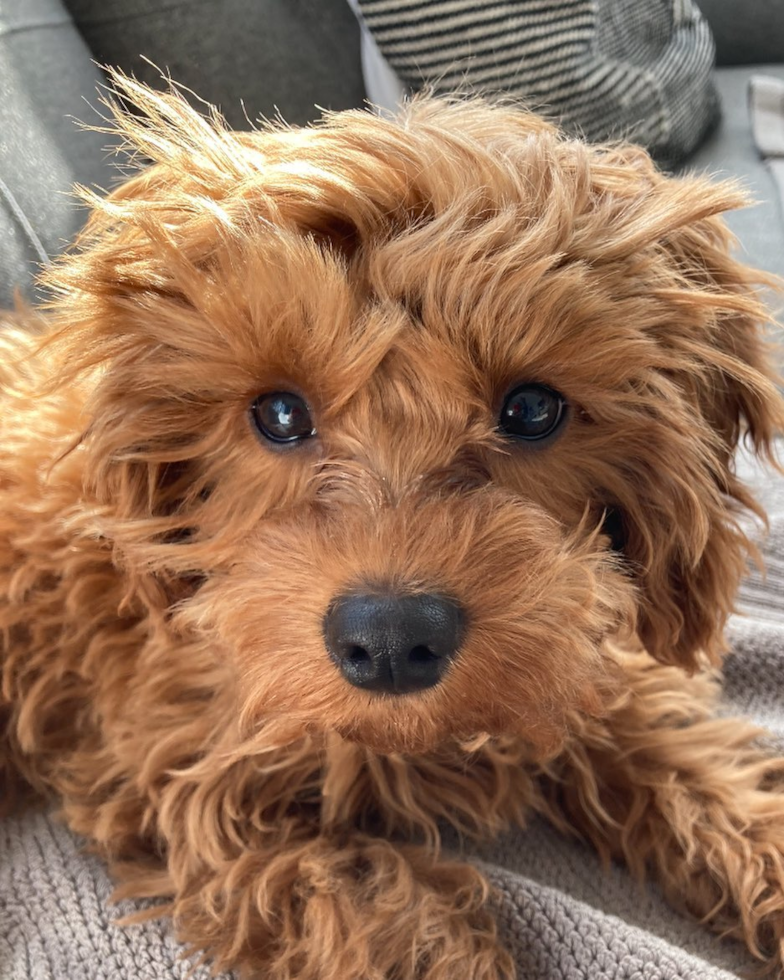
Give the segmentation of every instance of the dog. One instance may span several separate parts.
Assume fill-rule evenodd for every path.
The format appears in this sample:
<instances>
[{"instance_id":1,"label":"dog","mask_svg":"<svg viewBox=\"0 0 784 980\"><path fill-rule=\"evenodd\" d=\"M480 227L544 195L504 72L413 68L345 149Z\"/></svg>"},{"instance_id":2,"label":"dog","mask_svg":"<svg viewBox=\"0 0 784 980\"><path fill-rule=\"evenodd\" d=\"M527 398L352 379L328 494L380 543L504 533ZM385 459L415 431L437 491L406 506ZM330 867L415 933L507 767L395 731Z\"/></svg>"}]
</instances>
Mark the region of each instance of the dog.
<instances>
[{"instance_id":1,"label":"dog","mask_svg":"<svg viewBox=\"0 0 784 980\"><path fill-rule=\"evenodd\" d=\"M268 980L510 980L515 969L493 919L494 893L475 865L441 851L445 825L465 838L492 836L537 812L657 882L679 907L742 940L771 973L781 972L784 937L784 760L766 754L749 722L713 717L725 622L752 552L741 514L760 510L732 467L739 439L769 458L784 412L761 332L769 319L754 274L736 262L721 214L746 202L735 185L660 174L640 147L585 145L525 109L473 99L415 99L393 119L358 110L331 114L315 127L234 132L184 101L117 75L116 124L134 153L153 162L103 199L82 190L93 211L75 246L46 275L51 301L5 316L0 359L0 590L2 781L5 800L56 799L66 822L108 862L121 894L154 900L152 914L170 914L180 939L216 967Z\"/></svg>"}]
</instances>

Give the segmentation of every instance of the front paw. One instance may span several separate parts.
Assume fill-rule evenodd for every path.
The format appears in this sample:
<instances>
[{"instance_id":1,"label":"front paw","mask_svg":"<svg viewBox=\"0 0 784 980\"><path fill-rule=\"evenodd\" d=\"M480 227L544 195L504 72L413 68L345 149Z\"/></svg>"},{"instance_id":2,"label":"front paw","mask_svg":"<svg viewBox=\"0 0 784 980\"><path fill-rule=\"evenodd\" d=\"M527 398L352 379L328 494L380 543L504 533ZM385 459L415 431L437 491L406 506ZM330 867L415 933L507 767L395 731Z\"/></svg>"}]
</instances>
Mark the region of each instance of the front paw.
<instances>
[{"instance_id":1,"label":"front paw","mask_svg":"<svg viewBox=\"0 0 784 980\"><path fill-rule=\"evenodd\" d=\"M385 840L355 836L342 843L322 837L296 844L270 858L249 854L232 864L224 879L176 903L175 917L183 939L205 949L217 968L239 968L243 976L266 980L512 980L516 974L510 956L499 946L494 918L486 907L489 887L477 869L464 863L437 861L423 848L410 845L396 846Z\"/></svg>"},{"instance_id":2,"label":"front paw","mask_svg":"<svg viewBox=\"0 0 784 980\"><path fill-rule=\"evenodd\" d=\"M784 795L780 791L764 792L754 789L739 800L712 800L707 806L690 799L671 811L670 818L677 831L677 847L661 857L660 881L674 906L684 908L720 933L743 941L761 965L757 975L784 979Z\"/></svg>"}]
</instances>

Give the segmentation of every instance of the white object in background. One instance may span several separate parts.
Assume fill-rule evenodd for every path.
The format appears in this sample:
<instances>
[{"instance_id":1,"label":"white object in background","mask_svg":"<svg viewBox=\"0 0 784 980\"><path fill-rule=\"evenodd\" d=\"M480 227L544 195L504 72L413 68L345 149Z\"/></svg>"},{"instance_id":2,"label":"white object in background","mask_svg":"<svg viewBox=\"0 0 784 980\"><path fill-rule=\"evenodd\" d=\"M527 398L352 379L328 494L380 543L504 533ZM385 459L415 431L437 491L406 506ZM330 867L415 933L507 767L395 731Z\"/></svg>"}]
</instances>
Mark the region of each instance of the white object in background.
<instances>
[{"instance_id":1,"label":"white object in background","mask_svg":"<svg viewBox=\"0 0 784 980\"><path fill-rule=\"evenodd\" d=\"M784 81L775 77L754 74L749 81L749 96L753 136L758 151L765 160L777 184L782 205L784 208Z\"/></svg>"},{"instance_id":2,"label":"white object in background","mask_svg":"<svg viewBox=\"0 0 784 980\"><path fill-rule=\"evenodd\" d=\"M363 20L357 0L347 0L357 18L361 31L361 48L362 66L366 92L370 102L379 108L390 111L396 110L403 100L407 89L383 57Z\"/></svg>"}]
</instances>

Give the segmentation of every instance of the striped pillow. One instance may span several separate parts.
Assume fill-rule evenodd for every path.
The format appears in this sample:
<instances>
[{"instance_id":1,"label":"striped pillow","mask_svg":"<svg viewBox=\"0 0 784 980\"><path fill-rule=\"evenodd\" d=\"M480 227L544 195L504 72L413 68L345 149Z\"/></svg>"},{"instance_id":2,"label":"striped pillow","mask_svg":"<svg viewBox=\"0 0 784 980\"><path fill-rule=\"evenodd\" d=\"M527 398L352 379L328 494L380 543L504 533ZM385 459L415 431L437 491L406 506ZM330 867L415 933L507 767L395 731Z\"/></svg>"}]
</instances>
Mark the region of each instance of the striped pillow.
<instances>
[{"instance_id":1,"label":"striped pillow","mask_svg":"<svg viewBox=\"0 0 784 980\"><path fill-rule=\"evenodd\" d=\"M673 168L695 148L718 117L718 100L710 77L715 50L710 30L692 0L411 0L357 0L364 20L384 57L403 82L415 90L426 83L440 93L456 90L504 92L525 100L531 107L557 118L565 129L593 141L622 137L645 146L664 168Z\"/></svg>"}]
</instances>

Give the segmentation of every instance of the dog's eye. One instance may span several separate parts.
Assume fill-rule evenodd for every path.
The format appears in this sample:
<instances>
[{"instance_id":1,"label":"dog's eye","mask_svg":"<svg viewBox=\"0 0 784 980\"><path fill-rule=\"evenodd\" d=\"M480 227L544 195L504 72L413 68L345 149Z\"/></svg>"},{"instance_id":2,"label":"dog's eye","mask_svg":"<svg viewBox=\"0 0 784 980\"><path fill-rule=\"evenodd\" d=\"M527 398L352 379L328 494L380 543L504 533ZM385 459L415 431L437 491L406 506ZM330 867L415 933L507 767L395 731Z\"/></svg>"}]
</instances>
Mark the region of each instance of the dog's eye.
<instances>
[{"instance_id":1,"label":"dog's eye","mask_svg":"<svg viewBox=\"0 0 784 980\"><path fill-rule=\"evenodd\" d=\"M528 383L514 388L507 396L503 404L499 419L499 428L505 434L516 439L531 441L541 440L554 433L565 417L565 400L561 394L545 385Z\"/></svg>"},{"instance_id":2,"label":"dog's eye","mask_svg":"<svg viewBox=\"0 0 784 980\"><path fill-rule=\"evenodd\" d=\"M290 392L278 391L261 395L251 404L251 417L258 431L267 439L276 443L290 443L306 439L316 434L307 404L302 397Z\"/></svg>"}]
</instances>

